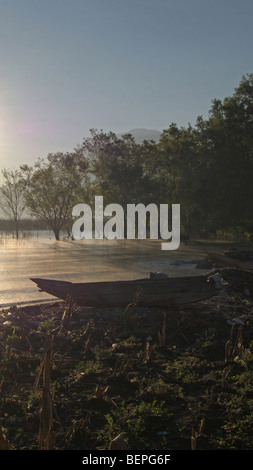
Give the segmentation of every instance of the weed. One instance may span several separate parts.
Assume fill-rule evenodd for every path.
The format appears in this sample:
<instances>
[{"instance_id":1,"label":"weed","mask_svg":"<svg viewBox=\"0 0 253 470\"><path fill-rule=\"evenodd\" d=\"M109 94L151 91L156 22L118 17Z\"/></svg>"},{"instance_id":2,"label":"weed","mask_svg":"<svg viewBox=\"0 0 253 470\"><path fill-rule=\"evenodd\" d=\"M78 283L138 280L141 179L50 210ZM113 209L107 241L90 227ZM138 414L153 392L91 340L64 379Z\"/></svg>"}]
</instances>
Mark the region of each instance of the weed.
<instances>
[{"instance_id":1,"label":"weed","mask_svg":"<svg viewBox=\"0 0 253 470\"><path fill-rule=\"evenodd\" d=\"M55 323L53 318L50 318L41 323L38 328L39 331L50 334L54 328L55 324Z\"/></svg>"},{"instance_id":2,"label":"weed","mask_svg":"<svg viewBox=\"0 0 253 470\"><path fill-rule=\"evenodd\" d=\"M12 345L15 341L17 338L17 337L15 333L15 328L14 328L11 335L8 335L6 338L6 344Z\"/></svg>"},{"instance_id":3,"label":"weed","mask_svg":"<svg viewBox=\"0 0 253 470\"><path fill-rule=\"evenodd\" d=\"M177 382L178 381L184 383L189 383L194 382L199 379L200 374L199 370L200 366L200 361L198 358L190 356L191 357L186 357L180 358L174 361L172 365L167 366L166 371L170 379Z\"/></svg>"},{"instance_id":4,"label":"weed","mask_svg":"<svg viewBox=\"0 0 253 470\"><path fill-rule=\"evenodd\" d=\"M216 334L216 332L214 328L206 328L203 333L199 334L196 333L197 339L195 346L197 348L202 348L207 347L214 342Z\"/></svg>"},{"instance_id":5,"label":"weed","mask_svg":"<svg viewBox=\"0 0 253 470\"><path fill-rule=\"evenodd\" d=\"M159 379L155 381L152 381L148 386L146 383L142 390L142 394L148 394L154 397L165 397L166 401L170 401L173 399L175 400L177 394L175 385L169 383L165 383L163 379Z\"/></svg>"},{"instance_id":6,"label":"weed","mask_svg":"<svg viewBox=\"0 0 253 470\"><path fill-rule=\"evenodd\" d=\"M150 429L152 419L158 418L157 422L160 427L160 420L164 417L167 421L169 417L164 401L153 400L151 403L142 401L138 404L132 403L127 403L123 401L117 409L113 409L110 414L105 415L106 421L107 421L99 437L102 443L108 445L111 440L119 433L123 433L127 438L128 443L132 449L142 448L143 449L148 448L148 445L144 437L145 432L155 432Z\"/></svg>"}]
</instances>

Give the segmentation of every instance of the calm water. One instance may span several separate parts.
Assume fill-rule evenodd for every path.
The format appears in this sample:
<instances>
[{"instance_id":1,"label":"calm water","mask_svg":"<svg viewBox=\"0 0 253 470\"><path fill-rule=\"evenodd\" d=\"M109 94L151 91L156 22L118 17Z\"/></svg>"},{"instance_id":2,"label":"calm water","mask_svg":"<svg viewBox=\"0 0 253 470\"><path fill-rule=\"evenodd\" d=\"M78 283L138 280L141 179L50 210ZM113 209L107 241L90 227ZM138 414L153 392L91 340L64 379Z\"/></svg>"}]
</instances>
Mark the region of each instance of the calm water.
<instances>
[{"instance_id":1,"label":"calm water","mask_svg":"<svg viewBox=\"0 0 253 470\"><path fill-rule=\"evenodd\" d=\"M201 246L189 246L182 244L177 251L161 251L161 241L141 240L91 240L73 241L68 239L57 242L53 239L40 237L17 240L11 238L1 237L0 242L0 306L11 304L27 303L45 300L54 300L55 298L45 293L39 292L36 285L28 278L39 277L67 280L75 282L83 282L109 280L137 279L148 276L150 271L161 271L166 273L170 276L197 275L201 272L191 260L201 259L205 258L205 249Z\"/></svg>"}]
</instances>

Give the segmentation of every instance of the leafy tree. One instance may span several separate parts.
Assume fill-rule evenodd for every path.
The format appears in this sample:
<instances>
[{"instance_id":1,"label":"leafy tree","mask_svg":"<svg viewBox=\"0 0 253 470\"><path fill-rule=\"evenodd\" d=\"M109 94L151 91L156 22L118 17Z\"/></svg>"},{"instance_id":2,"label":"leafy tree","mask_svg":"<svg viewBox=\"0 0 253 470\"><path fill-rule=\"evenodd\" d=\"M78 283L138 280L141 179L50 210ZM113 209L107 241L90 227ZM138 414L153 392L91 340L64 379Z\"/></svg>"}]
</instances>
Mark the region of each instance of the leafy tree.
<instances>
[{"instance_id":1,"label":"leafy tree","mask_svg":"<svg viewBox=\"0 0 253 470\"><path fill-rule=\"evenodd\" d=\"M132 135L127 133L120 138L112 132L106 133L92 128L90 137L84 139L82 147L85 154L87 154L90 162L90 170L95 178L96 190L102 192L106 202L116 202L124 206L129 203L133 203L146 197L149 193L149 189L150 180L145 170L144 160L150 150L147 148L148 142L145 143L146 147L136 143Z\"/></svg>"},{"instance_id":2,"label":"leafy tree","mask_svg":"<svg viewBox=\"0 0 253 470\"><path fill-rule=\"evenodd\" d=\"M196 233L199 228L199 222L202 209L198 199L199 185L198 134L196 130L189 125L188 128L183 127L179 128L173 122L168 129L163 131L158 145L159 151L158 180L161 184L164 196L172 203L179 203L181 207L181 229L185 238L189 238L189 236Z\"/></svg>"},{"instance_id":3,"label":"leafy tree","mask_svg":"<svg viewBox=\"0 0 253 470\"><path fill-rule=\"evenodd\" d=\"M46 160L40 159L35 163L34 167L22 166L21 168L27 182L25 194L25 200L28 208L32 215L45 222L53 230L56 240L60 240L60 231L65 228L70 226L72 218L72 210L75 204L81 201L77 199L85 192L86 173L88 168L88 164L81 150L78 149L71 153L63 153L49 154Z\"/></svg>"},{"instance_id":4,"label":"leafy tree","mask_svg":"<svg viewBox=\"0 0 253 470\"><path fill-rule=\"evenodd\" d=\"M197 235L203 233L215 233L218 229L222 231L247 232L252 233L253 223L252 203L253 191L253 73L243 77L232 97L228 97L223 100L213 100L208 119L198 117L195 127L179 128L173 122L168 129L163 131L158 145L159 149L159 163L156 171L157 179L164 188L164 194L171 195L172 199L181 205L181 213L182 229L189 235Z\"/></svg>"},{"instance_id":5,"label":"leafy tree","mask_svg":"<svg viewBox=\"0 0 253 470\"><path fill-rule=\"evenodd\" d=\"M241 81L231 97L227 97L223 100L213 100L208 118L198 117L194 126L179 127L174 122L161 135L159 142L145 141L138 145L131 134L126 134L119 137L112 132L107 133L92 128L90 137L84 139L82 145L71 153L64 153L49 154L46 161L38 160L34 167L23 166L20 172L13 173L7 172L2 190L2 200L9 215L17 224L23 210L21 194L25 190L25 201L31 213L48 224L54 232L56 239L59 239L61 229L72 223L71 210L76 203L87 202L91 207L94 203L94 195L103 195L105 204L118 203L125 209L127 204L140 202L146 204L177 203L181 204L181 227L186 237L216 233L216 230L253 233L253 215L252 210L253 184L253 73L242 77Z\"/></svg>"},{"instance_id":6,"label":"leafy tree","mask_svg":"<svg viewBox=\"0 0 253 470\"><path fill-rule=\"evenodd\" d=\"M2 172L4 179L3 184L0 190L0 206L2 210L6 217L14 222L16 238L20 237L19 236L19 223L21 219L25 209L24 199L24 195L25 183L21 173L19 170L13 170L3 169Z\"/></svg>"},{"instance_id":7,"label":"leafy tree","mask_svg":"<svg viewBox=\"0 0 253 470\"><path fill-rule=\"evenodd\" d=\"M85 154L88 154L91 165L90 169L95 178L97 191L102 192L106 203L116 201L123 206L127 203L134 200L138 191L138 185L142 177L142 171L141 164L136 157L138 146L130 135L125 135L119 138L112 132L106 133L92 129L90 138L84 138L82 147Z\"/></svg>"},{"instance_id":8,"label":"leafy tree","mask_svg":"<svg viewBox=\"0 0 253 470\"><path fill-rule=\"evenodd\" d=\"M152 202L156 202L154 198L157 196L157 181L154 180L152 172L153 161L157 152L157 147L154 141L144 141L143 144L137 144L131 134L124 134L120 138L113 132L106 133L92 128L90 137L84 139L82 147L84 153L90 161L90 170L93 175L96 194L101 194L104 198L104 204L116 203L121 205L125 209L128 204L133 204L142 203L146 205ZM125 210L124 215L126 220L127 210Z\"/></svg>"},{"instance_id":9,"label":"leafy tree","mask_svg":"<svg viewBox=\"0 0 253 470\"><path fill-rule=\"evenodd\" d=\"M239 230L252 230L252 206L253 188L252 184L253 176L253 75L244 76L232 97L227 97L223 101L217 100L213 101L208 120L198 122L200 132L202 159L201 175L203 183L203 192L207 210L211 216L216 229L227 230L232 228L235 232Z\"/></svg>"}]
</instances>

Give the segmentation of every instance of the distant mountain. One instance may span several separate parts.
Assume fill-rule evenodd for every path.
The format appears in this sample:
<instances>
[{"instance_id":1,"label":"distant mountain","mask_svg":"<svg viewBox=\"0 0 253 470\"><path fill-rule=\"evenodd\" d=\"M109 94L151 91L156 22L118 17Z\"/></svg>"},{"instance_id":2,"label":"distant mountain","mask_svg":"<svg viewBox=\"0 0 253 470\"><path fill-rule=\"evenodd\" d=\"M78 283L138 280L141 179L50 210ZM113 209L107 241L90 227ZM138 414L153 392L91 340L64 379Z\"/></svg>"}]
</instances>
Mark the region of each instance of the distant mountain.
<instances>
[{"instance_id":1,"label":"distant mountain","mask_svg":"<svg viewBox=\"0 0 253 470\"><path fill-rule=\"evenodd\" d=\"M137 144L141 144L144 140L153 140L156 142L158 142L161 134L162 133L156 130L151 130L143 128L136 128L138 129L133 129L129 131L122 133L118 134L118 137L120 137L124 134L131 134L134 138Z\"/></svg>"}]
</instances>

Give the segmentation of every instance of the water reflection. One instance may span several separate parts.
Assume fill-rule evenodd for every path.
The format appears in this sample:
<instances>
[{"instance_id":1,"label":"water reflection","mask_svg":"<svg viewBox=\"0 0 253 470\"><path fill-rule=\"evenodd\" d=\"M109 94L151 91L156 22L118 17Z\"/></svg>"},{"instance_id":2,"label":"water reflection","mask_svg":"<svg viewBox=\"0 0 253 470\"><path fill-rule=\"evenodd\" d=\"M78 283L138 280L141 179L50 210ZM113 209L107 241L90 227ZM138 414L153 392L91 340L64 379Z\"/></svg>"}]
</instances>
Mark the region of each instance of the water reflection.
<instances>
[{"instance_id":1,"label":"water reflection","mask_svg":"<svg viewBox=\"0 0 253 470\"><path fill-rule=\"evenodd\" d=\"M200 246L181 245L177 251L162 251L160 240L88 240L74 241L67 239L57 242L52 238L26 238L18 240L4 237L0 239L0 305L12 303L38 301L54 298L45 293L38 292L35 284L30 281L29 277L41 277L67 280L75 282L83 282L109 280L132 279L147 277L150 271L163 271L170 276L197 275L202 271L195 268L196 264L191 264L189 260L204 259L206 250ZM182 260L177 266L176 260Z\"/></svg>"}]
</instances>

